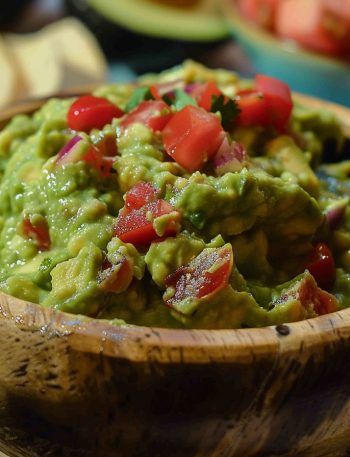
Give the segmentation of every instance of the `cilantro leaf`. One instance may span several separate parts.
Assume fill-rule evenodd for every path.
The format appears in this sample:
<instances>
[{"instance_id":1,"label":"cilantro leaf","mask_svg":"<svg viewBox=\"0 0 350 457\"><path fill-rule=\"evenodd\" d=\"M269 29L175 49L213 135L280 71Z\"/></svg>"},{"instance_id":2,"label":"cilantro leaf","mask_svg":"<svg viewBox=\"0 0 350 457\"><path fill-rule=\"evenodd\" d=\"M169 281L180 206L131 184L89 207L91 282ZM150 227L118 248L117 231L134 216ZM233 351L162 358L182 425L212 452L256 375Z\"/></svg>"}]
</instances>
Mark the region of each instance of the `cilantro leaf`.
<instances>
[{"instance_id":1,"label":"cilantro leaf","mask_svg":"<svg viewBox=\"0 0 350 457\"><path fill-rule=\"evenodd\" d=\"M146 86L141 86L137 88L136 88L133 93L132 93L128 102L125 109L126 112L130 112L132 110L142 102L142 101L154 99L154 98L151 93L150 88Z\"/></svg>"},{"instance_id":2,"label":"cilantro leaf","mask_svg":"<svg viewBox=\"0 0 350 457\"><path fill-rule=\"evenodd\" d=\"M197 106L197 104L195 100L184 91L180 89L175 89L174 92L174 99L173 103L177 111L179 111L186 106L189 105Z\"/></svg>"},{"instance_id":3,"label":"cilantro leaf","mask_svg":"<svg viewBox=\"0 0 350 457\"><path fill-rule=\"evenodd\" d=\"M238 104L232 99L225 97L222 93L218 96L213 95L211 105L210 111L214 113L219 111L221 115L221 122L225 130L229 130L232 126L234 119L239 115L240 111Z\"/></svg>"}]
</instances>

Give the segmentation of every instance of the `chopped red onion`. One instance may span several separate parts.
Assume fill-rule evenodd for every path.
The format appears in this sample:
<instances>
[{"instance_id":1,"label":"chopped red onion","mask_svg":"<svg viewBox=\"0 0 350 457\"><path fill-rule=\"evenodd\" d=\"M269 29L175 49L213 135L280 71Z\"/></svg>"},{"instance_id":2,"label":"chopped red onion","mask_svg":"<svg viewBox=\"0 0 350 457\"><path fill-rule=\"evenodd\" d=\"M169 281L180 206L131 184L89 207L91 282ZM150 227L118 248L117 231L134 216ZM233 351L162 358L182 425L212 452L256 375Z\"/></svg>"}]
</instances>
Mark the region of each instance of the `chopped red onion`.
<instances>
[{"instance_id":1,"label":"chopped red onion","mask_svg":"<svg viewBox=\"0 0 350 457\"><path fill-rule=\"evenodd\" d=\"M332 206L328 208L326 214L326 218L328 222L330 228L333 230L337 229L342 223L344 219L345 213L346 208L349 202L350 201L346 198L342 199L337 202Z\"/></svg>"},{"instance_id":2,"label":"chopped red onion","mask_svg":"<svg viewBox=\"0 0 350 457\"><path fill-rule=\"evenodd\" d=\"M228 172L237 172L241 170L244 166L247 160L248 156L244 146L240 143L234 141L230 144L227 136L226 135L213 159L214 170L216 175L221 176Z\"/></svg>"}]
</instances>

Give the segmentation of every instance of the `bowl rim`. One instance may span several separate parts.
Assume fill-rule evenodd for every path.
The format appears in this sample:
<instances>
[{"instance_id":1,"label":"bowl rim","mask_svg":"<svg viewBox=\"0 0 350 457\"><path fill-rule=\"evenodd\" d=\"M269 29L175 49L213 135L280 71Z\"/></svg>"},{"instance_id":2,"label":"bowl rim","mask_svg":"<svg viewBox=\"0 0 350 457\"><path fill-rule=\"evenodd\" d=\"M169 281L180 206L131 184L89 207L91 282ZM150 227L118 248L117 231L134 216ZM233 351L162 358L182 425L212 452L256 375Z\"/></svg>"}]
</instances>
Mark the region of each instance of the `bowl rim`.
<instances>
[{"instance_id":1,"label":"bowl rim","mask_svg":"<svg viewBox=\"0 0 350 457\"><path fill-rule=\"evenodd\" d=\"M266 47L270 53L272 49L280 55L287 57L296 62L300 62L300 58L307 61L312 61L312 65L315 65L320 68L323 67L336 68L339 70L349 72L350 78L350 62L334 57L321 54L299 47L291 41L285 41L268 32L249 21L240 14L236 5L236 0L221 0L221 7L224 14L226 23L233 36L243 36L247 38L252 42L257 42L259 47Z\"/></svg>"},{"instance_id":2,"label":"bowl rim","mask_svg":"<svg viewBox=\"0 0 350 457\"><path fill-rule=\"evenodd\" d=\"M233 362L250 363L258 358L279 357L283 353L294 353L305 348L314 350L328 344L336 344L341 339L350 338L350 308L320 316L296 322L280 325L257 328L235 329L175 329L126 325L117 326L106 320L100 320L80 315L70 314L13 297L0 292L0 326L5 325L14 326L24 331L37 332L50 338L65 337L70 347L77 351L104 355L114 358L120 358L135 362L186 363L229 363ZM293 93L293 100L319 109L326 108L338 116L345 135L350 138L350 108L309 96ZM0 126L5 124L15 114L24 113L29 114L41 106L48 98L21 102L0 112ZM86 93L85 87L83 91L70 93L69 96Z\"/></svg>"},{"instance_id":3,"label":"bowl rim","mask_svg":"<svg viewBox=\"0 0 350 457\"><path fill-rule=\"evenodd\" d=\"M350 339L350 308L305 320L281 325L257 328L235 329L175 329L126 325L117 326L108 321L67 313L12 297L0 292L0 330L3 325L11 328L16 327L20 329L24 338L27 332L35 332L48 339L65 338L69 348L74 351L106 356L140 363L144 362L200 364L213 363L233 363L248 364L263 359L292 355L303 351L317 353L322 347L335 345L341 340Z\"/></svg>"}]
</instances>

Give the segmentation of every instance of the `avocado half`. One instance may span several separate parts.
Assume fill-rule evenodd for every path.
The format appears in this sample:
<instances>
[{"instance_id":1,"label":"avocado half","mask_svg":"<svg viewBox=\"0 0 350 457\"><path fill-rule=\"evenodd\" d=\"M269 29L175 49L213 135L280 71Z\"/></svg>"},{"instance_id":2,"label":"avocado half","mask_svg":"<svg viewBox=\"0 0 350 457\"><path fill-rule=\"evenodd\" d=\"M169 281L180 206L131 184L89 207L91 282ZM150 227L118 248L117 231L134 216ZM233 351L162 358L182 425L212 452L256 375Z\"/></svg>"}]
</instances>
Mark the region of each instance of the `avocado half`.
<instances>
[{"instance_id":1,"label":"avocado half","mask_svg":"<svg viewBox=\"0 0 350 457\"><path fill-rule=\"evenodd\" d=\"M135 32L165 38L190 41L209 41L221 39L228 35L226 27L215 0L189 1L185 3L179 1L133 0L87 0L87 4L109 20L125 27Z\"/></svg>"},{"instance_id":2,"label":"avocado half","mask_svg":"<svg viewBox=\"0 0 350 457\"><path fill-rule=\"evenodd\" d=\"M228 37L227 29L218 9L216 0L65 0L65 5L67 12L80 18L91 30L95 35L109 59L122 59L136 72L158 71L178 63L187 58L199 58L200 54L207 51L224 39Z\"/></svg>"}]
</instances>

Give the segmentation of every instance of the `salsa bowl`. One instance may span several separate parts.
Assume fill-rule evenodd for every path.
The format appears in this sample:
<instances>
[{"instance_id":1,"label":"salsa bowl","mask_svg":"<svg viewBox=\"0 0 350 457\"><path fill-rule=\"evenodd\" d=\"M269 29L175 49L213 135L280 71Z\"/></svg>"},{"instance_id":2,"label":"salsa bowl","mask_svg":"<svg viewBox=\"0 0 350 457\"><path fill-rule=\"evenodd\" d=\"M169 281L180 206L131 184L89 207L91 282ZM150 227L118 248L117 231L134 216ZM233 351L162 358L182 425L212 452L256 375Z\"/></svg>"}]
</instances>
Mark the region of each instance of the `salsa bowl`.
<instances>
[{"instance_id":1,"label":"salsa bowl","mask_svg":"<svg viewBox=\"0 0 350 457\"><path fill-rule=\"evenodd\" d=\"M230 330L184 330L113 325L107 321L57 311L0 293L0 450L11 456L51 457L56 456L129 456L214 457L291 455L310 456L344 456L350 449L350 308L299 322L261 328ZM322 110L326 108L338 114L344 132L350 136L350 110L318 100L295 95L295 98ZM1 121L5 121L16 112L31 112L42 103L34 102L3 113Z\"/></svg>"},{"instance_id":2,"label":"salsa bowl","mask_svg":"<svg viewBox=\"0 0 350 457\"><path fill-rule=\"evenodd\" d=\"M235 0L222 0L222 8L226 22L233 38L240 44L250 60L255 71L280 78L290 84L293 90L318 97L324 98L350 107L349 91L350 87L350 66L347 61L299 48L293 43L284 41L242 17L238 10Z\"/></svg>"}]
</instances>

